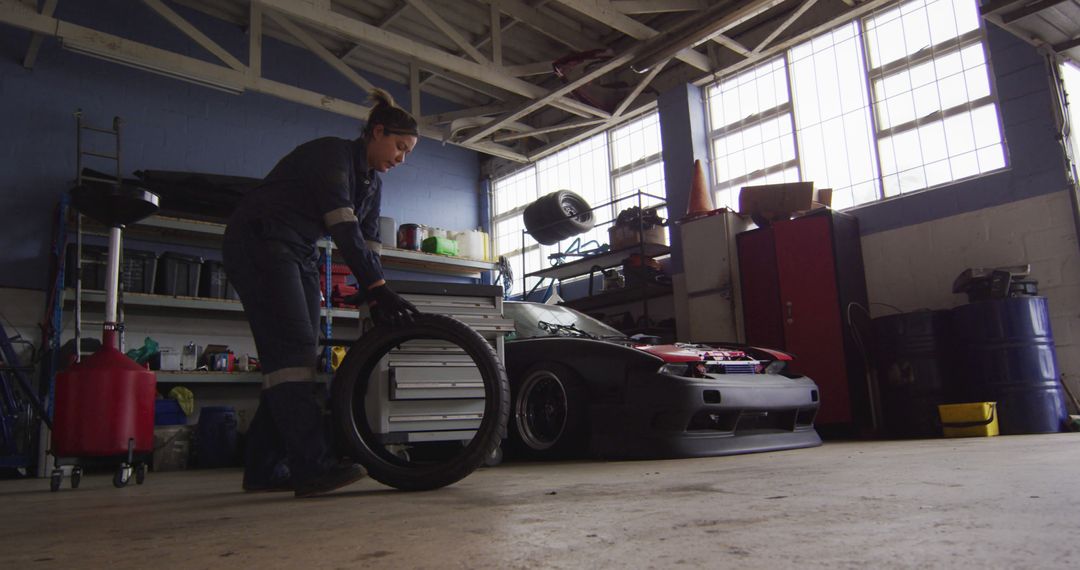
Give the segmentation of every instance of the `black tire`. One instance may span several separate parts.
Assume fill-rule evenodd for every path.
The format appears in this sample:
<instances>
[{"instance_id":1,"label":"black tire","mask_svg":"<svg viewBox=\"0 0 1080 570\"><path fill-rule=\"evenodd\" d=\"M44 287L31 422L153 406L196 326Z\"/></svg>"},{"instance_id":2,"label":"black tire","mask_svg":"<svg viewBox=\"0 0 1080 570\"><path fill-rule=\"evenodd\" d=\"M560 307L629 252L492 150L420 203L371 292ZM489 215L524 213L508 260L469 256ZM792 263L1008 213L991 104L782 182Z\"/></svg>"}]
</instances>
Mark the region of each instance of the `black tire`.
<instances>
[{"instance_id":1,"label":"black tire","mask_svg":"<svg viewBox=\"0 0 1080 570\"><path fill-rule=\"evenodd\" d=\"M588 448L588 395L584 383L576 372L563 364L552 362L543 362L535 365L526 371L514 384L512 433L515 442L526 454L542 459L579 456Z\"/></svg>"},{"instance_id":2,"label":"black tire","mask_svg":"<svg viewBox=\"0 0 1080 570\"><path fill-rule=\"evenodd\" d=\"M51 473L50 482L50 491L55 492L59 491L62 485L63 477L63 472L59 470L55 470Z\"/></svg>"},{"instance_id":3,"label":"black tire","mask_svg":"<svg viewBox=\"0 0 1080 570\"><path fill-rule=\"evenodd\" d=\"M81 467L75 467L72 471L70 478L70 484L72 489L77 489L81 483L82 471Z\"/></svg>"},{"instance_id":4,"label":"black tire","mask_svg":"<svg viewBox=\"0 0 1080 570\"><path fill-rule=\"evenodd\" d=\"M595 217L588 203L579 195L568 190L560 190L548 194L531 203L523 212L523 221L528 232L538 242L545 245L552 245L563 239L589 231L595 226Z\"/></svg>"},{"instance_id":5,"label":"black tire","mask_svg":"<svg viewBox=\"0 0 1080 570\"><path fill-rule=\"evenodd\" d=\"M135 471L135 481L137 485L142 485L145 481L147 470L146 464L141 463L136 466Z\"/></svg>"},{"instance_id":6,"label":"black tire","mask_svg":"<svg viewBox=\"0 0 1080 570\"><path fill-rule=\"evenodd\" d=\"M460 321L443 315L423 314L414 318L412 323L396 327L376 327L359 339L348 352L334 378L332 388L332 406L343 452L366 467L373 480L404 491L432 490L457 482L477 469L500 443L506 428L509 411L510 392L505 370L494 349L481 335ZM382 356L403 343L417 339L434 339L448 341L463 349L476 364L483 380L485 399L483 416L476 434L466 445L458 447L433 461L409 461L379 442L371 430L363 403L372 371Z\"/></svg>"}]
</instances>

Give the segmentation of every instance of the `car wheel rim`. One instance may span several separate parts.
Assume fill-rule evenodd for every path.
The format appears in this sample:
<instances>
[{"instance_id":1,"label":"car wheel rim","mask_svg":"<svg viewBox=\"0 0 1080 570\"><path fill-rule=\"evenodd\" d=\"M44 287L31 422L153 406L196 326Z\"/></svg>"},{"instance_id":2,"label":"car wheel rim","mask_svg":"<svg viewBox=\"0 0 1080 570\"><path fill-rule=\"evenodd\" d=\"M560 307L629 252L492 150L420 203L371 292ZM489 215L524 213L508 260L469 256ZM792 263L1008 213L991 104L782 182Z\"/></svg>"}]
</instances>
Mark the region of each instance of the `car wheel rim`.
<instances>
[{"instance_id":1,"label":"car wheel rim","mask_svg":"<svg viewBox=\"0 0 1080 570\"><path fill-rule=\"evenodd\" d=\"M545 450L555 445L563 434L566 424L568 405L565 387L558 377L548 371L539 371L526 379L517 403L516 419L521 437L525 444L535 450Z\"/></svg>"}]
</instances>

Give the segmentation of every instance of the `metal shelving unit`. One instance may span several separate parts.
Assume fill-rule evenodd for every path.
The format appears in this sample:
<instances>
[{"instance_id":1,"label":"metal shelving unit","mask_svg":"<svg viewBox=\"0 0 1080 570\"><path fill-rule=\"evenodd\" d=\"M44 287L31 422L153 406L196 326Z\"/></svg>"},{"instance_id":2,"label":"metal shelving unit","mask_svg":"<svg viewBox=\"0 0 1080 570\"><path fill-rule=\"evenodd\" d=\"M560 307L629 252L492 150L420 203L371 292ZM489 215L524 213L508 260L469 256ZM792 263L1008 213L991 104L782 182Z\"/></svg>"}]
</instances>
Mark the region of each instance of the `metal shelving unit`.
<instances>
[{"instance_id":1,"label":"metal shelving unit","mask_svg":"<svg viewBox=\"0 0 1080 570\"><path fill-rule=\"evenodd\" d=\"M222 223L160 215L153 215L129 226L126 230L127 237L143 241L211 248L219 247L226 228ZM381 254L384 267L444 275L478 278L495 267L494 263L479 260L450 257L383 246ZM211 312L240 316L244 313L242 304L236 300L124 292L123 302L126 307L132 308ZM233 373L184 372L180 373L159 371L159 382L210 383L259 383L258 373L239 374ZM332 336L334 319L357 323L368 316L367 308L322 307L324 334L328 340ZM469 315L469 310L463 308L461 319L484 335L502 335L513 331L513 323L497 322L484 315ZM82 303L102 304L106 301L104 291L82 290ZM85 221L80 228L70 228L83 234L104 235L108 229ZM64 289L62 303L72 306L75 296L75 289ZM332 251L334 245L328 240L322 240L318 245L325 251ZM406 295L421 307L426 301Z\"/></svg>"},{"instance_id":2,"label":"metal shelving unit","mask_svg":"<svg viewBox=\"0 0 1080 570\"><path fill-rule=\"evenodd\" d=\"M604 269L621 265L625 259L633 255L655 258L671 254L670 246L645 241L643 222L639 216L638 242L631 246L598 253L524 274L524 278L552 279L559 280L593 274ZM656 284L632 284L619 290L601 292L576 300L563 303L569 307L584 311L594 310L611 305L640 302L645 320L649 316L649 299L671 293L671 288ZM613 207L620 202L629 202L641 209L666 207L665 198L640 191L603 203L588 210L594 212ZM528 230L522 230L522 251L526 250ZM654 204L644 205L644 198L651 198L661 201ZM602 225L614 225L618 213L611 220Z\"/></svg>"}]
</instances>

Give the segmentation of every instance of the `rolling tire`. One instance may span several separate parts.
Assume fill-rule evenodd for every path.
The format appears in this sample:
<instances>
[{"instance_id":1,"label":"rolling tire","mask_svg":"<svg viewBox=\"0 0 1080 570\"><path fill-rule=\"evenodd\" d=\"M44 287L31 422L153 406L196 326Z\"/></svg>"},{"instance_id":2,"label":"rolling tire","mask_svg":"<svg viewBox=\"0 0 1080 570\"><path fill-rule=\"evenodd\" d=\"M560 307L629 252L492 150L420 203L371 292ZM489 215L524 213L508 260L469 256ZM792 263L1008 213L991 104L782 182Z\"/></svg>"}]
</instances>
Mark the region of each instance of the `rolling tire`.
<instances>
[{"instance_id":1,"label":"rolling tire","mask_svg":"<svg viewBox=\"0 0 1080 570\"><path fill-rule=\"evenodd\" d=\"M595 218L588 203L579 195L568 190L560 190L548 194L531 203L523 212L523 221L528 232L538 242L544 245L552 245L563 239L589 231L595 226Z\"/></svg>"},{"instance_id":2,"label":"rolling tire","mask_svg":"<svg viewBox=\"0 0 1080 570\"><path fill-rule=\"evenodd\" d=\"M400 490L419 491L440 488L459 481L481 466L499 444L506 428L510 404L510 392L505 370L494 349L481 335L462 322L443 315L423 314L415 317L412 322L396 327L376 327L359 339L348 352L334 378L331 397L335 423L343 451L366 468L373 479ZM364 399L373 369L384 355L401 344L413 339L434 339L448 341L463 349L478 367L483 381L485 399L483 417L475 436L457 451L436 462L423 464L410 462L378 442L369 425Z\"/></svg>"},{"instance_id":3,"label":"rolling tire","mask_svg":"<svg viewBox=\"0 0 1080 570\"><path fill-rule=\"evenodd\" d=\"M575 371L561 363L545 362L533 366L522 375L520 382L516 382L514 387L512 433L516 443L529 455L539 458L572 457L583 454L588 448L588 395L584 383Z\"/></svg>"}]
</instances>

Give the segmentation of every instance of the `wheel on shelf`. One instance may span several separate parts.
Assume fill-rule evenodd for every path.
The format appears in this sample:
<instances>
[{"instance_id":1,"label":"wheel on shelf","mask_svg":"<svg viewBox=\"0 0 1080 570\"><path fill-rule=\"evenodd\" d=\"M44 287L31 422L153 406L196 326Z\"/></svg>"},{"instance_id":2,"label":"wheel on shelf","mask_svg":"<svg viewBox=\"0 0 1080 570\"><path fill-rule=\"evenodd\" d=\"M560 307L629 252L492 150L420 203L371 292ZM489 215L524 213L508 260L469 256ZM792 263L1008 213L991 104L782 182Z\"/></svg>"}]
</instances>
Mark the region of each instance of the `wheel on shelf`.
<instances>
[{"instance_id":1,"label":"wheel on shelf","mask_svg":"<svg viewBox=\"0 0 1080 570\"><path fill-rule=\"evenodd\" d=\"M138 486L144 484L147 470L145 463L141 463L136 466L135 473L135 481Z\"/></svg>"},{"instance_id":2,"label":"wheel on shelf","mask_svg":"<svg viewBox=\"0 0 1080 570\"><path fill-rule=\"evenodd\" d=\"M113 481L114 488L124 488L130 481L132 473L132 467L126 463L122 463L114 474Z\"/></svg>"},{"instance_id":3,"label":"wheel on shelf","mask_svg":"<svg viewBox=\"0 0 1080 570\"><path fill-rule=\"evenodd\" d=\"M83 472L82 467L74 467L71 474L71 479L70 483L72 489L77 489L81 483L81 479Z\"/></svg>"},{"instance_id":4,"label":"wheel on shelf","mask_svg":"<svg viewBox=\"0 0 1080 570\"><path fill-rule=\"evenodd\" d=\"M61 487L63 479L63 471L59 469L55 469L51 474L50 483L50 491L54 492L58 491Z\"/></svg>"}]
</instances>

